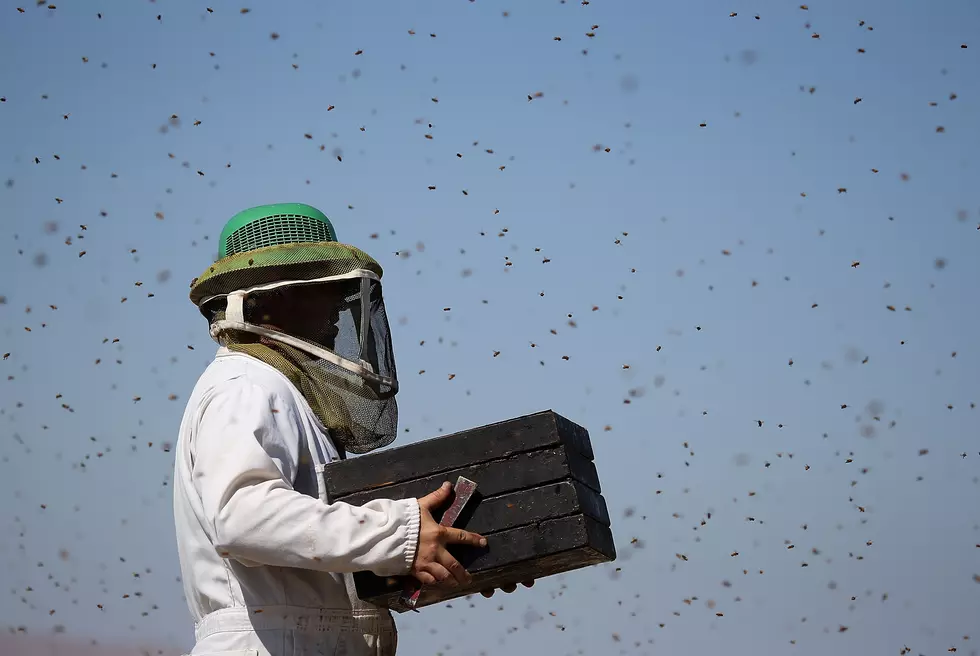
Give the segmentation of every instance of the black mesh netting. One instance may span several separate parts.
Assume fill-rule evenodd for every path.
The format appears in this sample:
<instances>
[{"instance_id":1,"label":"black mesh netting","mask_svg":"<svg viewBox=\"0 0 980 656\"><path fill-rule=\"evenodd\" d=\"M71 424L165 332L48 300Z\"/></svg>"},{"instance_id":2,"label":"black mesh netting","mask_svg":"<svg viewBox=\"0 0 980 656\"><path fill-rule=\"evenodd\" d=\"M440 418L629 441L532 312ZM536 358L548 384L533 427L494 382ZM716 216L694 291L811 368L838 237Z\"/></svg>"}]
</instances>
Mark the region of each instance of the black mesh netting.
<instances>
[{"instance_id":1,"label":"black mesh netting","mask_svg":"<svg viewBox=\"0 0 980 656\"><path fill-rule=\"evenodd\" d=\"M388 323L379 282L370 280L363 295L361 279L285 286L251 294L244 301L244 321L303 340L304 344L326 349L362 370L355 372L329 360L271 338L237 330L224 331L218 339L231 350L250 355L278 369L299 389L338 447L350 453L361 454L390 444L397 434L397 378ZM221 299L209 304L210 323L224 319L225 301Z\"/></svg>"}]
</instances>

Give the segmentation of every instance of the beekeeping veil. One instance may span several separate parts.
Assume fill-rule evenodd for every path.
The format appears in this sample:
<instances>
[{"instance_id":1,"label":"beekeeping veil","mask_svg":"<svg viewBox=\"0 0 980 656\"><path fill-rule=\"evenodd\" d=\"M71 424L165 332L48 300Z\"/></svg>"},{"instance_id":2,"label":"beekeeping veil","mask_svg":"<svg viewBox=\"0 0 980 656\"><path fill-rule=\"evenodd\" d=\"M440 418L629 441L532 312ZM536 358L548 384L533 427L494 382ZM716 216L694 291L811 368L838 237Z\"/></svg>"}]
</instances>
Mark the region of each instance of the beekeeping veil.
<instances>
[{"instance_id":1,"label":"beekeeping veil","mask_svg":"<svg viewBox=\"0 0 980 656\"><path fill-rule=\"evenodd\" d=\"M381 289L382 267L359 248L339 243L329 219L316 208L301 204L278 204L250 208L230 219L221 234L218 260L192 283L190 297L210 323L210 334L219 344L261 360L283 373L301 392L340 450L360 454L388 445L395 439L397 427L397 379L390 335Z\"/></svg>"}]
</instances>

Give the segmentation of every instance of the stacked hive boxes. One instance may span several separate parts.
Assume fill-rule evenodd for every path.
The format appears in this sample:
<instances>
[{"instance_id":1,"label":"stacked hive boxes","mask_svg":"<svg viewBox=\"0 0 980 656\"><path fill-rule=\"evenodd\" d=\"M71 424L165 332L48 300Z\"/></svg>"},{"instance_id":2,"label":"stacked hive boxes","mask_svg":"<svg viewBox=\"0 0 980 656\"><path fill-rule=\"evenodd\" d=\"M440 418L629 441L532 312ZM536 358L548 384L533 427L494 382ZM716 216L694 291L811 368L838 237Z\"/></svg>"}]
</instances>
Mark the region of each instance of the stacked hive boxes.
<instances>
[{"instance_id":1,"label":"stacked hive boxes","mask_svg":"<svg viewBox=\"0 0 980 656\"><path fill-rule=\"evenodd\" d=\"M329 464L325 470L329 499L359 505L376 498L400 499L425 496L446 481L455 482L460 475L477 483L476 496L468 503L454 525L480 534L488 539L487 548L453 547L449 549L474 577L470 586L451 588L425 588L416 604L417 608L491 588L543 577L613 560L616 556L608 513L601 491L588 431L551 411L546 411ZM358 597L380 606L403 610L398 601L406 583L404 579L379 577L367 571L354 574Z\"/></svg>"}]
</instances>

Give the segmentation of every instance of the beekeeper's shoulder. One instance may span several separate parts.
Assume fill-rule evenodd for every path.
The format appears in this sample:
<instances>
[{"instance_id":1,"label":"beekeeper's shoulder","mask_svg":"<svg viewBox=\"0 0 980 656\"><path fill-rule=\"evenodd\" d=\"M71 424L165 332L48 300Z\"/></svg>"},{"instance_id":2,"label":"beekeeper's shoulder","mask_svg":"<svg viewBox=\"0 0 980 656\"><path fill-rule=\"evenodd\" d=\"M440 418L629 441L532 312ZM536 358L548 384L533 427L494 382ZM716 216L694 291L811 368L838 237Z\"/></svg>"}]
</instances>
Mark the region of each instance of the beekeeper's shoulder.
<instances>
[{"instance_id":1,"label":"beekeeper's shoulder","mask_svg":"<svg viewBox=\"0 0 980 656\"><path fill-rule=\"evenodd\" d=\"M219 391L244 386L254 389L259 388L263 394L284 403L293 403L295 399L294 389L288 379L277 370L263 362L244 354L220 349L205 375L212 390Z\"/></svg>"}]
</instances>

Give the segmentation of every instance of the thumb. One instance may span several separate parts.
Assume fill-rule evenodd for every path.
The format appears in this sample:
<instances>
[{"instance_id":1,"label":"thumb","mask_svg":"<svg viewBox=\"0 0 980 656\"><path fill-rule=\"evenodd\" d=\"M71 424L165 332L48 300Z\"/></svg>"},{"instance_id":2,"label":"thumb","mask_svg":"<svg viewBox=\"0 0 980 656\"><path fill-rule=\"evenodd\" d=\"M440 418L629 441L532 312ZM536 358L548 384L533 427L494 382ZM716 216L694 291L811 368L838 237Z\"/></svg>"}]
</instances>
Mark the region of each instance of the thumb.
<instances>
[{"instance_id":1,"label":"thumb","mask_svg":"<svg viewBox=\"0 0 980 656\"><path fill-rule=\"evenodd\" d=\"M445 482L440 488L419 499L419 505L429 510L442 506L449 498L451 493L452 487L449 482Z\"/></svg>"}]
</instances>

